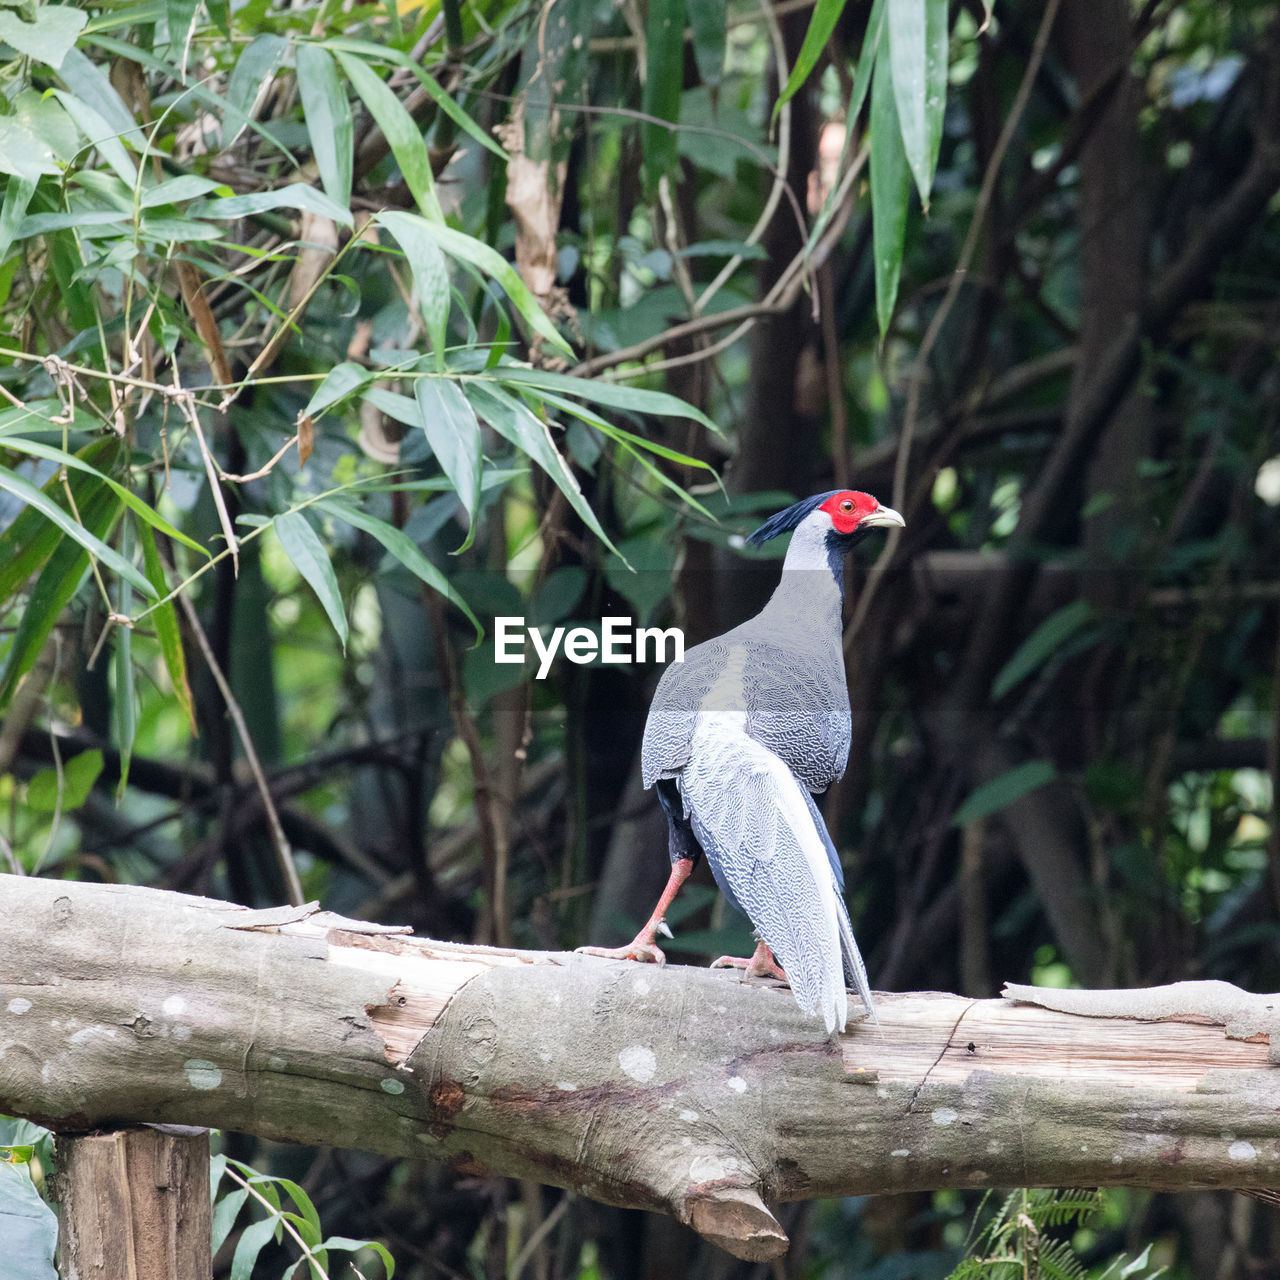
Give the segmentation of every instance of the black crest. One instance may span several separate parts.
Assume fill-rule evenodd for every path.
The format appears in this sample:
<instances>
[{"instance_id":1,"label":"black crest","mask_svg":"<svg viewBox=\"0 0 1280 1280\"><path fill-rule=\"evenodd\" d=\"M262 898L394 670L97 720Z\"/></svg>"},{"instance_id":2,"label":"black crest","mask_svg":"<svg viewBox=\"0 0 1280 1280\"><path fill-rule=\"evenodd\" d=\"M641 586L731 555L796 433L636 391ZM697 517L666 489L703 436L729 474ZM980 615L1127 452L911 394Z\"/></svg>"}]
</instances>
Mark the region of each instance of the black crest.
<instances>
[{"instance_id":1,"label":"black crest","mask_svg":"<svg viewBox=\"0 0 1280 1280\"><path fill-rule=\"evenodd\" d=\"M795 529L808 515L843 490L833 490L804 499L772 516L748 537L748 543L758 546L775 537Z\"/></svg>"}]
</instances>

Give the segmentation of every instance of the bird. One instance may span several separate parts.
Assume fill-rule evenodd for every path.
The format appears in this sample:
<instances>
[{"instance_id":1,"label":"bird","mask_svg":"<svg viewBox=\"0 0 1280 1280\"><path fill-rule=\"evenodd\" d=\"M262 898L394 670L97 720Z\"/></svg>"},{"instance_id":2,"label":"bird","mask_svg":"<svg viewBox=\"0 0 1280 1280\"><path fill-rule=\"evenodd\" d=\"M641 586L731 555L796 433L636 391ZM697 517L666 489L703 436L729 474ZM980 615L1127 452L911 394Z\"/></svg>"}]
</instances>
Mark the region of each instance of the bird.
<instances>
[{"instance_id":1,"label":"bird","mask_svg":"<svg viewBox=\"0 0 1280 1280\"><path fill-rule=\"evenodd\" d=\"M841 646L845 555L874 529L906 525L902 516L866 493L845 489L813 495L773 515L746 540L755 546L791 532L780 582L761 612L717 638L698 644L663 672L650 706L640 755L644 788L655 788L668 823L669 879L648 921L626 947L579 947L592 956L666 963L656 939L669 906L703 853L723 895L749 918L759 942L751 958L721 957L712 966L739 966L748 977L772 977L786 982L803 1012L823 1018L828 1034L848 1026L847 978L853 983L870 1019L879 1025L875 1005L843 898L843 875L839 858L813 797L844 775L851 745L851 715Z\"/></svg>"}]
</instances>

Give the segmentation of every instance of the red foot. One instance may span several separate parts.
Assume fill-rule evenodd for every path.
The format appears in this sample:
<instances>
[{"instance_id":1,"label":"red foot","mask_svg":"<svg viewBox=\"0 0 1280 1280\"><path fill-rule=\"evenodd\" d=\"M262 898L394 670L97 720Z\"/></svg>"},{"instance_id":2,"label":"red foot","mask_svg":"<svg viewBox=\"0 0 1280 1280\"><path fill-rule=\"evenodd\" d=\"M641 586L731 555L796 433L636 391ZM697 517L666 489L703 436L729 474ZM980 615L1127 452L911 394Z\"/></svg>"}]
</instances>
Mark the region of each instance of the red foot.
<instances>
[{"instance_id":1,"label":"red foot","mask_svg":"<svg viewBox=\"0 0 1280 1280\"><path fill-rule=\"evenodd\" d=\"M712 962L711 967L728 967L741 968L744 972L744 977L762 977L775 979L784 983L788 982L785 972L777 963L769 947L761 940L751 958L742 958L723 956Z\"/></svg>"},{"instance_id":2,"label":"red foot","mask_svg":"<svg viewBox=\"0 0 1280 1280\"><path fill-rule=\"evenodd\" d=\"M583 946L576 949L577 953L585 954L610 959L627 960L665 965L666 957L662 951L656 944L640 935L630 943L622 947L608 948L593 946Z\"/></svg>"}]
</instances>

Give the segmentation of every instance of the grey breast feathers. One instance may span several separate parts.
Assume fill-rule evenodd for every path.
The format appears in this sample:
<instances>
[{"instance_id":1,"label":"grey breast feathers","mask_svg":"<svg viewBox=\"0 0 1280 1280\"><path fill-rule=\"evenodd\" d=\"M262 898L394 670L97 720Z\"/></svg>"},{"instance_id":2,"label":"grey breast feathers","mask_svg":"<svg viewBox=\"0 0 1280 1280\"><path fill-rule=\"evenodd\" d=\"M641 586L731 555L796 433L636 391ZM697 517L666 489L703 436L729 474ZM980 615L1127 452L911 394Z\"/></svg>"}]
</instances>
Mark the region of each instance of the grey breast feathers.
<instances>
[{"instance_id":1,"label":"grey breast feathers","mask_svg":"<svg viewBox=\"0 0 1280 1280\"><path fill-rule=\"evenodd\" d=\"M658 779L673 777L687 764L697 715L704 698L723 670L728 650L721 636L693 647L687 651L683 662L670 664L663 673L652 700L645 728L642 749L642 778L644 787L649 789Z\"/></svg>"}]
</instances>

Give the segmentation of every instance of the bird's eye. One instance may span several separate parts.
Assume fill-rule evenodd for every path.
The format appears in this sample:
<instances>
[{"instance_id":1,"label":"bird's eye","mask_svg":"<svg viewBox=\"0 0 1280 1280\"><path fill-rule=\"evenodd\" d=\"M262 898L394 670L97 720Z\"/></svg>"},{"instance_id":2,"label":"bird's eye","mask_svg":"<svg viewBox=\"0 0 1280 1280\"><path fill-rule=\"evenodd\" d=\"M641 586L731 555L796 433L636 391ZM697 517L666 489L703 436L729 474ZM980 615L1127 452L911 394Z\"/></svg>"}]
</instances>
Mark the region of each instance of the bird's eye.
<instances>
[{"instance_id":1,"label":"bird's eye","mask_svg":"<svg viewBox=\"0 0 1280 1280\"><path fill-rule=\"evenodd\" d=\"M849 500L844 500L841 504L841 510L847 513L851 511L853 506L852 502Z\"/></svg>"}]
</instances>

